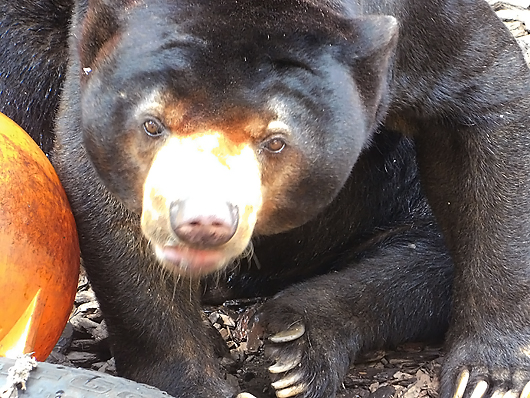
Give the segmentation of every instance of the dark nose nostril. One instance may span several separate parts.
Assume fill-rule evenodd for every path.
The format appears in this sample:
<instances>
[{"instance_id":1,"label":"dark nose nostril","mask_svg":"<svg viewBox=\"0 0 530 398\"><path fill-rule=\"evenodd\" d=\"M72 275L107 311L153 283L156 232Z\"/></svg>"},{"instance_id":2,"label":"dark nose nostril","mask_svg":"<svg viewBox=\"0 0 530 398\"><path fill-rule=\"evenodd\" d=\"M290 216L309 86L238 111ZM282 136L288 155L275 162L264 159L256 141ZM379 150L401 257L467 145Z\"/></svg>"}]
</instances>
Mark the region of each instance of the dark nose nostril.
<instances>
[{"instance_id":1,"label":"dark nose nostril","mask_svg":"<svg viewBox=\"0 0 530 398\"><path fill-rule=\"evenodd\" d=\"M190 200L173 202L170 208L170 220L172 229L180 240L184 243L195 246L209 248L219 246L228 242L234 235L237 229L238 223L238 211L237 207L229 203L222 204L218 205L195 203Z\"/></svg>"}]
</instances>

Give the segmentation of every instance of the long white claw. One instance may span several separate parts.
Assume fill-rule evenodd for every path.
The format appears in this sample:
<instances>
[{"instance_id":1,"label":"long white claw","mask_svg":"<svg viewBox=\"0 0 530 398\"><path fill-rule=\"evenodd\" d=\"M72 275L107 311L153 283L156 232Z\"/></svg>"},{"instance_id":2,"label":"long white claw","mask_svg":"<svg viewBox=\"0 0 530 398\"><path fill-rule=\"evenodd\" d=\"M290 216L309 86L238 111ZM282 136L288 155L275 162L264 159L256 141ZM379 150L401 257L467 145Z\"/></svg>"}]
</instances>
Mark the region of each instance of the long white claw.
<instances>
[{"instance_id":1,"label":"long white claw","mask_svg":"<svg viewBox=\"0 0 530 398\"><path fill-rule=\"evenodd\" d=\"M276 396L279 398L287 398L295 396L302 393L306 391L306 386L305 384L302 384L277 391L276 392Z\"/></svg>"},{"instance_id":2,"label":"long white claw","mask_svg":"<svg viewBox=\"0 0 530 398\"><path fill-rule=\"evenodd\" d=\"M238 394L236 398L256 398L255 396L249 393L243 392L245 393L242 393Z\"/></svg>"},{"instance_id":3,"label":"long white claw","mask_svg":"<svg viewBox=\"0 0 530 398\"><path fill-rule=\"evenodd\" d=\"M302 322L298 322L284 331L278 333L270 337L269 336L269 340L274 343L285 343L293 341L301 337L305 332L305 326Z\"/></svg>"},{"instance_id":4,"label":"long white claw","mask_svg":"<svg viewBox=\"0 0 530 398\"><path fill-rule=\"evenodd\" d=\"M455 393L452 398L462 398L464 394L469 380L470 374L468 370L464 369L460 374L457 384L457 388Z\"/></svg>"},{"instance_id":5,"label":"long white claw","mask_svg":"<svg viewBox=\"0 0 530 398\"><path fill-rule=\"evenodd\" d=\"M489 387L488 383L484 380L480 380L476 385L470 398L483 398L485 394Z\"/></svg>"},{"instance_id":6,"label":"long white claw","mask_svg":"<svg viewBox=\"0 0 530 398\"><path fill-rule=\"evenodd\" d=\"M301 360L301 356L299 356L295 358L284 362L280 361L273 365L268 368L269 372L274 374L283 373L288 371L294 368L300 364Z\"/></svg>"},{"instance_id":7,"label":"long white claw","mask_svg":"<svg viewBox=\"0 0 530 398\"><path fill-rule=\"evenodd\" d=\"M530 398L530 382L528 382L523 389L523 390L520 395L520 398Z\"/></svg>"},{"instance_id":8,"label":"long white claw","mask_svg":"<svg viewBox=\"0 0 530 398\"><path fill-rule=\"evenodd\" d=\"M294 374L289 376L281 379L271 384L272 386L275 390L279 390L284 389L291 386L299 381L301 377L301 375L297 373Z\"/></svg>"},{"instance_id":9,"label":"long white claw","mask_svg":"<svg viewBox=\"0 0 530 398\"><path fill-rule=\"evenodd\" d=\"M510 390L511 391L507 391L503 396L503 398L518 398L519 394L515 392Z\"/></svg>"}]
</instances>

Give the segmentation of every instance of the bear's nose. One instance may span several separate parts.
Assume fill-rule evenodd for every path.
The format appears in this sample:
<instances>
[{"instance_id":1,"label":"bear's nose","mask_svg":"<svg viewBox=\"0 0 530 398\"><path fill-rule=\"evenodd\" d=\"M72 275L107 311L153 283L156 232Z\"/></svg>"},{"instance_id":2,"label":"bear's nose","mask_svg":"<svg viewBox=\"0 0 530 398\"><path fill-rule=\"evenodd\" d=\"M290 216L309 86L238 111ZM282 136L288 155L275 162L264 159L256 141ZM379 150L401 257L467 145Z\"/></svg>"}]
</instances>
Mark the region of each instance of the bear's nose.
<instances>
[{"instance_id":1,"label":"bear's nose","mask_svg":"<svg viewBox=\"0 0 530 398\"><path fill-rule=\"evenodd\" d=\"M237 206L227 203L217 203L214 201L208 201L188 199L173 202L170 207L170 219L171 227L177 236L183 243L202 248L212 248L227 243L234 235L237 229L239 217Z\"/></svg>"}]
</instances>

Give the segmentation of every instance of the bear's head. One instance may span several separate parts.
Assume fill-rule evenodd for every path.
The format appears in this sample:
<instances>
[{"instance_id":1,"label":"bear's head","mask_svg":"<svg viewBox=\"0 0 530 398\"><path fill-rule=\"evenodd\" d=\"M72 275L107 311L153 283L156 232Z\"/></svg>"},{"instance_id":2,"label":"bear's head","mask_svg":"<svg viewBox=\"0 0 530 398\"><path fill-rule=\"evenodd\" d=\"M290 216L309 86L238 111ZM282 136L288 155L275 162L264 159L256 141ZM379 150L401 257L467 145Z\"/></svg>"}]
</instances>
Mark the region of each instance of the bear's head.
<instances>
[{"instance_id":1,"label":"bear's head","mask_svg":"<svg viewBox=\"0 0 530 398\"><path fill-rule=\"evenodd\" d=\"M254 235L279 233L300 226L313 218L333 200L346 181L360 153L367 144L385 109L398 28L394 17L378 16L350 19L302 0L131 1L91 0L78 28L76 48L80 62L82 129L85 148L106 187L132 211L141 214L142 229L162 264L176 273L198 276L221 269L243 253Z\"/></svg>"}]
</instances>

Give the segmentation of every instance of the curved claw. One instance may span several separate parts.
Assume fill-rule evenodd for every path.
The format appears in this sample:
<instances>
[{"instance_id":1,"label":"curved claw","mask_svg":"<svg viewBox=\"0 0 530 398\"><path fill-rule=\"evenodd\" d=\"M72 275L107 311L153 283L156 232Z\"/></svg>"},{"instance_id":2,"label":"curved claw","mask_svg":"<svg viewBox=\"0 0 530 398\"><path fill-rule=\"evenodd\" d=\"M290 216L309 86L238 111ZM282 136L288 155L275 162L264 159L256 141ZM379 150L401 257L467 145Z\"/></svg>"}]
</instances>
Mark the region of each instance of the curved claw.
<instances>
[{"instance_id":1,"label":"curved claw","mask_svg":"<svg viewBox=\"0 0 530 398\"><path fill-rule=\"evenodd\" d=\"M249 393L243 392L245 393L241 393L236 396L236 398L256 398L255 396Z\"/></svg>"},{"instance_id":2,"label":"curved claw","mask_svg":"<svg viewBox=\"0 0 530 398\"><path fill-rule=\"evenodd\" d=\"M454 393L453 398L462 398L464 394L470 377L470 372L466 369L465 369L460 373L455 394Z\"/></svg>"},{"instance_id":3,"label":"curved claw","mask_svg":"<svg viewBox=\"0 0 530 398\"><path fill-rule=\"evenodd\" d=\"M306 385L304 384L299 384L299 385L280 390L276 391L276 396L279 398L287 398L295 396L302 393L306 391Z\"/></svg>"},{"instance_id":4,"label":"curved claw","mask_svg":"<svg viewBox=\"0 0 530 398\"><path fill-rule=\"evenodd\" d=\"M274 343L285 343L293 341L301 337L305 332L305 326L302 322L298 322L293 325L287 329L274 335L269 337L269 340Z\"/></svg>"},{"instance_id":5,"label":"curved claw","mask_svg":"<svg viewBox=\"0 0 530 398\"><path fill-rule=\"evenodd\" d=\"M470 398L483 398L489 387L488 383L484 380L480 380L476 385Z\"/></svg>"},{"instance_id":6,"label":"curved claw","mask_svg":"<svg viewBox=\"0 0 530 398\"><path fill-rule=\"evenodd\" d=\"M274 374L283 373L288 371L294 368L300 364L301 360L301 355L296 356L298 357L288 359L283 361L279 361L273 365L268 368L269 372Z\"/></svg>"},{"instance_id":7,"label":"curved claw","mask_svg":"<svg viewBox=\"0 0 530 398\"><path fill-rule=\"evenodd\" d=\"M291 386L299 381L301 377L301 375L297 373L294 374L289 376L272 383L272 387L276 390L279 390L284 389Z\"/></svg>"}]
</instances>

